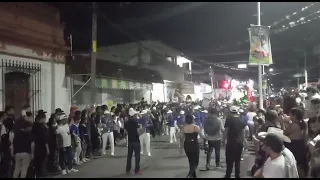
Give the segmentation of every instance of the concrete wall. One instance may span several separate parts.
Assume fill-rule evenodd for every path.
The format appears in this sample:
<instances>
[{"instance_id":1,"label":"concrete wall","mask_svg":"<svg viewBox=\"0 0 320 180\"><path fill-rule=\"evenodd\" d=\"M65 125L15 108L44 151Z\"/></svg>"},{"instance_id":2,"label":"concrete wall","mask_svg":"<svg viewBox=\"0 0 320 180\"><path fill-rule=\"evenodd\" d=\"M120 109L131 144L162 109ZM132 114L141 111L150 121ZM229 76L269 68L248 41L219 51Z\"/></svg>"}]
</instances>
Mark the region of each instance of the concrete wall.
<instances>
[{"instance_id":1,"label":"concrete wall","mask_svg":"<svg viewBox=\"0 0 320 180\"><path fill-rule=\"evenodd\" d=\"M41 64L41 84L40 107L48 112L53 112L55 108L61 108L68 112L71 104L70 93L69 89L70 85L68 84L69 80L65 78L65 64L58 64L52 61L51 62L47 61L42 61L35 59L23 57L14 56L3 54L2 55L0 51L0 59L4 59L13 60L19 62L24 62L37 64ZM3 109L5 105L2 103L3 93L0 93L0 108ZM17 47L11 47L16 49L17 52L21 51L28 52L28 49L25 49ZM2 72L0 72L0 88L4 90L2 79Z\"/></svg>"}]
</instances>

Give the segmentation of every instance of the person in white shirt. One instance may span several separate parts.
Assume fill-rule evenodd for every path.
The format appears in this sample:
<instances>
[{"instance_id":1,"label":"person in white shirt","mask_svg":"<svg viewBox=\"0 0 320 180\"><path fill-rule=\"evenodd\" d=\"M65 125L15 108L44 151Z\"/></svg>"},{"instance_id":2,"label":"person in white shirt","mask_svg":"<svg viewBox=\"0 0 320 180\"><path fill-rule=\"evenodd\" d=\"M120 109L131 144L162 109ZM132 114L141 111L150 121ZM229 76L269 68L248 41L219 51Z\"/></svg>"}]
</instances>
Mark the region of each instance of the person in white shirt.
<instances>
[{"instance_id":1,"label":"person in white shirt","mask_svg":"<svg viewBox=\"0 0 320 180\"><path fill-rule=\"evenodd\" d=\"M283 142L290 143L291 141L288 136L283 135L283 130L273 127L269 127L267 132L262 132L258 134L259 138L264 142L263 149L267 154L269 156L263 167L255 173L255 177L274 178L299 178L296 159L290 150L284 147Z\"/></svg>"},{"instance_id":2,"label":"person in white shirt","mask_svg":"<svg viewBox=\"0 0 320 180\"><path fill-rule=\"evenodd\" d=\"M63 113L57 116L57 122L58 126L56 131L58 136L58 140L60 140L58 144L59 150L59 160L60 166L62 170L62 175L66 175L68 173L75 172L79 171L77 170L72 168L73 160L73 155L71 143L71 138L70 129L68 123L68 119L67 115ZM66 165L68 166L66 170ZM67 161L67 165L66 163Z\"/></svg>"},{"instance_id":3,"label":"person in white shirt","mask_svg":"<svg viewBox=\"0 0 320 180\"><path fill-rule=\"evenodd\" d=\"M283 142L277 135L273 134L269 134L265 137L264 144L262 147L268 156L268 158L258 173L257 171L253 178L286 178L286 164L284 156L281 153L284 147Z\"/></svg>"}]
</instances>

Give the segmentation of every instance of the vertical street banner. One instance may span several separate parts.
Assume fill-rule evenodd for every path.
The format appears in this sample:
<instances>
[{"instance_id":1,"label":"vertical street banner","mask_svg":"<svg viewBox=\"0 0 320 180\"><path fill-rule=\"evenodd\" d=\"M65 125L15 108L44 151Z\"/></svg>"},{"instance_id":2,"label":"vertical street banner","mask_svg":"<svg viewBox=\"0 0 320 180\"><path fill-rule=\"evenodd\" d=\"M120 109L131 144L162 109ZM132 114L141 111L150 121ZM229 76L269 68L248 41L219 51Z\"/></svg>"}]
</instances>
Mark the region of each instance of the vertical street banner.
<instances>
[{"instance_id":1,"label":"vertical street banner","mask_svg":"<svg viewBox=\"0 0 320 180\"><path fill-rule=\"evenodd\" d=\"M248 29L249 33L250 50L249 57L249 65L267 65L267 66L273 63L272 56L270 38L270 27L268 26L261 26L251 25L251 28Z\"/></svg>"}]
</instances>

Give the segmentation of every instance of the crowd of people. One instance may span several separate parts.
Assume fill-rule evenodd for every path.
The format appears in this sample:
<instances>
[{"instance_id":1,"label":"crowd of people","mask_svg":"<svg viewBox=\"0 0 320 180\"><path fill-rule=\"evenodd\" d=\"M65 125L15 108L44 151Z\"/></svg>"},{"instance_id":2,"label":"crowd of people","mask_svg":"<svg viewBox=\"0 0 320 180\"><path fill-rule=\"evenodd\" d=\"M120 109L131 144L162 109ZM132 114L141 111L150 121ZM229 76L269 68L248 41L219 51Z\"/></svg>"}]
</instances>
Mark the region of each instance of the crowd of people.
<instances>
[{"instance_id":1,"label":"crowd of people","mask_svg":"<svg viewBox=\"0 0 320 180\"><path fill-rule=\"evenodd\" d=\"M225 178L230 178L235 165L235 177L240 179L240 168L243 152L249 149L248 142L253 141L256 159L251 171L252 177L263 178L288 178L319 177L320 141L320 120L319 116L320 98L317 88L309 87L303 100L297 101L297 96L286 95L280 103L272 103L264 109L256 109L256 105L248 105L240 107L211 100L205 107L202 102L163 103L159 102L148 104L143 101L137 104L119 104L115 107L109 108L105 105L89 108L81 111L72 106L68 115L59 108L48 118L45 111L40 110L33 115L30 106L26 105L20 113L15 112L14 107L7 106L4 112L0 112L0 131L1 135L0 144L0 176L6 178L46 177L47 172L59 171L64 175L78 171L75 166L80 166L84 163L91 160L94 155L106 155L109 149L110 156L114 156L117 152L115 148L120 140L125 140L128 148L126 171L130 174L132 156L135 155L135 173L140 175L140 155L144 154L148 156L152 155L150 142L152 137L164 135L169 135L168 143L177 143L182 153L184 151L188 158L189 168L188 178L197 178L196 172L199 162L200 150L204 150L207 156L206 161L206 170L211 169L211 155L215 150L215 164L217 168L221 168L220 153L221 147L225 145L226 161L226 171ZM199 139L203 139L204 144L200 143Z\"/></svg>"}]
</instances>

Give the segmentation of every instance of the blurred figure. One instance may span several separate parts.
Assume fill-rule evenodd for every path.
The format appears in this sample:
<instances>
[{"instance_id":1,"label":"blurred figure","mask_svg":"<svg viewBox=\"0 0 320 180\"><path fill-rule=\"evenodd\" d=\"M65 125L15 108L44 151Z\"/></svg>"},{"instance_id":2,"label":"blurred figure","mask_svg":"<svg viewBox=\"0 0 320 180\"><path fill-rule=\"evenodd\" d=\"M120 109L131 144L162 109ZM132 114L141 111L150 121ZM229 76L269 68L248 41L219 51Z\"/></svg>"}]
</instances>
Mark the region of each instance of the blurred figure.
<instances>
[{"instance_id":1,"label":"blurred figure","mask_svg":"<svg viewBox=\"0 0 320 180\"><path fill-rule=\"evenodd\" d=\"M223 121L218 117L218 113L215 108L210 108L208 113L209 113L207 117L204 119L203 123L204 131L206 138L208 141L209 149L207 153L206 164L206 170L210 169L211 156L214 148L215 151L215 160L216 166L217 168L221 167L220 164L220 155L221 145L222 133L224 132L224 128Z\"/></svg>"},{"instance_id":2,"label":"blurred figure","mask_svg":"<svg viewBox=\"0 0 320 180\"><path fill-rule=\"evenodd\" d=\"M149 118L147 110L142 110L141 114L142 116L139 120L139 125L144 129L144 133L139 136L140 140L141 152L140 152L142 156L144 149L144 144L146 144L146 149L148 157L149 156L151 156L150 140L150 131L153 126L152 120Z\"/></svg>"},{"instance_id":3,"label":"blurred figure","mask_svg":"<svg viewBox=\"0 0 320 180\"><path fill-rule=\"evenodd\" d=\"M35 123L33 125L32 129L33 135L35 139L35 148L34 152L36 156L34 158L34 163L36 176L37 178L41 178L45 177L46 163L47 158L50 153L48 137L48 128L46 124L46 114L43 110L39 110L35 119Z\"/></svg>"},{"instance_id":4,"label":"blurred figure","mask_svg":"<svg viewBox=\"0 0 320 180\"><path fill-rule=\"evenodd\" d=\"M185 121L186 123L184 126L182 132L181 130L181 135L180 144L185 144L182 148L182 146L180 147L180 151L182 154L183 147L188 158L189 164L189 171L187 177L188 178L196 178L196 170L198 166L199 162L199 158L200 148L198 140L198 135L202 136L200 137L204 139L205 139L205 137L201 132L199 126L195 125L193 115L187 113Z\"/></svg>"},{"instance_id":5,"label":"blurred figure","mask_svg":"<svg viewBox=\"0 0 320 180\"><path fill-rule=\"evenodd\" d=\"M244 135L243 130L244 132L245 125L240 119L239 114L238 116L239 108L235 106L231 106L230 109L230 116L227 117L225 124L225 138L223 138L227 141L226 144L226 160L227 166L225 178L230 178L231 176L232 171L233 167L233 164L235 164L235 178L240 178L240 166L241 156L243 148Z\"/></svg>"}]
</instances>

